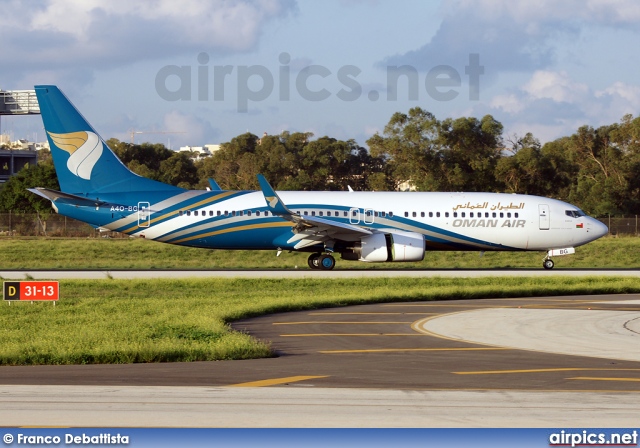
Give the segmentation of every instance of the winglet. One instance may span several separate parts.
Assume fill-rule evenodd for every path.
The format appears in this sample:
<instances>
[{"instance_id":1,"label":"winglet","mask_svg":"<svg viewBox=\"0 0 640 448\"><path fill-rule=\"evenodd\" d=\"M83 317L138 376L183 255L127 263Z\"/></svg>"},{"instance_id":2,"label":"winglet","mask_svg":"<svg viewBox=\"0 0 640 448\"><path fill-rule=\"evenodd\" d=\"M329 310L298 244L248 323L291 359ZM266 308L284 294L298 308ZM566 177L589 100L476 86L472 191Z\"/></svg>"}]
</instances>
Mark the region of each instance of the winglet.
<instances>
[{"instance_id":1,"label":"winglet","mask_svg":"<svg viewBox=\"0 0 640 448\"><path fill-rule=\"evenodd\" d=\"M266 202L271 212L276 215L293 215L293 212L290 211L282 201L263 175L259 174L258 173L257 177Z\"/></svg>"},{"instance_id":2,"label":"winglet","mask_svg":"<svg viewBox=\"0 0 640 448\"><path fill-rule=\"evenodd\" d=\"M208 181L210 185L212 191L222 191L222 190L217 182L212 178L208 178Z\"/></svg>"}]
</instances>

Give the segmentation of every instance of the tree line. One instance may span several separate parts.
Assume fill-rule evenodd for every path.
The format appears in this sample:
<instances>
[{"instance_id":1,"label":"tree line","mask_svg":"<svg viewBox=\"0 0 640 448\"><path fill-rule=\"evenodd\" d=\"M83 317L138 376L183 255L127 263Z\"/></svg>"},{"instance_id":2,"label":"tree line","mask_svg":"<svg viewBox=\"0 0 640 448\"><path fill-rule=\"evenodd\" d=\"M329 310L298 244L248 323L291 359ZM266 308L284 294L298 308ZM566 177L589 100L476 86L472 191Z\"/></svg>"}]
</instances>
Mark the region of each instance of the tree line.
<instances>
[{"instance_id":1,"label":"tree line","mask_svg":"<svg viewBox=\"0 0 640 448\"><path fill-rule=\"evenodd\" d=\"M203 189L209 186L208 178L214 178L222 188L234 190L258 189L256 174L261 173L279 190L347 190L349 186L355 190L394 190L410 188L419 191L478 191L532 194L560 199L575 204L593 216L640 214L640 117L625 115L620 122L596 128L584 125L572 135L543 144L531 134L505 136L503 125L492 116L438 119L428 111L416 106L405 113L395 112L382 132L367 140L368 150L352 140L343 141L326 136L314 139L312 133L288 132L260 137L250 133L242 134L221 145L221 149L210 156L195 160L194 154L173 151L160 144L131 144L110 138L107 143L130 170L145 177L185 188ZM0 192L0 212L48 212L50 204L25 189L37 186L59 189L49 151L40 151L38 166L27 167L7 182Z\"/></svg>"}]
</instances>

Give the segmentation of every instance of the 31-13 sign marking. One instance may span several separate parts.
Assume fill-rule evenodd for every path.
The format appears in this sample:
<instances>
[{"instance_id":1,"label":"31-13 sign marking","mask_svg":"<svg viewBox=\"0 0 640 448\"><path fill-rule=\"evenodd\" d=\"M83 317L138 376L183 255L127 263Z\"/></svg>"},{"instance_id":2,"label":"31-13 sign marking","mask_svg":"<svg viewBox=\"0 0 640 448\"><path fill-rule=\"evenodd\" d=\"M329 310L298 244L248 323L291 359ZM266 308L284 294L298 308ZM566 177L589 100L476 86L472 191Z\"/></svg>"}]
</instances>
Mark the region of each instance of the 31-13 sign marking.
<instances>
[{"instance_id":1,"label":"31-13 sign marking","mask_svg":"<svg viewBox=\"0 0 640 448\"><path fill-rule=\"evenodd\" d=\"M4 300L41 301L57 301L59 298L59 283L56 281L4 281L3 286Z\"/></svg>"}]
</instances>

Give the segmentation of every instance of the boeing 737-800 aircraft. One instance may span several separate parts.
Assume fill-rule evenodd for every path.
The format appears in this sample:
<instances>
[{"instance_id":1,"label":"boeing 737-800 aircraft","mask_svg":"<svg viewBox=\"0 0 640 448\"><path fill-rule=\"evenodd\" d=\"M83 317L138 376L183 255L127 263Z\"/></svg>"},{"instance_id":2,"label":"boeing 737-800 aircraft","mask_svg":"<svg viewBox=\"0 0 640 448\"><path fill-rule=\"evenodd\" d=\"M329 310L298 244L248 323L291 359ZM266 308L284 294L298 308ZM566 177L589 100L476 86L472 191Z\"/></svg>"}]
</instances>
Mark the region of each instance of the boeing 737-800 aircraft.
<instances>
[{"instance_id":1,"label":"boeing 737-800 aircraft","mask_svg":"<svg viewBox=\"0 0 640 448\"><path fill-rule=\"evenodd\" d=\"M547 251L543 266L549 270L554 266L551 256L573 254L576 247L600 238L608 232L607 227L570 204L549 198L525 195L489 193L379 192L276 192L262 175L258 175L261 191L224 191L211 179L211 190L192 191L151 180L132 173L116 156L60 90L55 86L35 86L36 94L62 192L39 187L29 190L50 200L56 212L98 227L166 243L213 249L285 250L310 252L309 265L312 269L332 269L335 265L333 254L340 254L343 259L367 262L401 262L422 260L428 250L511 251Z\"/></svg>"}]
</instances>

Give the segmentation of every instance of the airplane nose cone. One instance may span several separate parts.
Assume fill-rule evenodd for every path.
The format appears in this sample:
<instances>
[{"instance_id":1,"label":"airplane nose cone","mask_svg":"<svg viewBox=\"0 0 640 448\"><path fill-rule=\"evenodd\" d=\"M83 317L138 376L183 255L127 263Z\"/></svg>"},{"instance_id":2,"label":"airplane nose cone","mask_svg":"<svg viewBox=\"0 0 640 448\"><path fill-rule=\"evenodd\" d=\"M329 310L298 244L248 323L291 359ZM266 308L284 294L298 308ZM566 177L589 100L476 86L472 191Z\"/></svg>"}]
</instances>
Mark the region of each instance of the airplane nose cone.
<instances>
[{"instance_id":1,"label":"airplane nose cone","mask_svg":"<svg viewBox=\"0 0 640 448\"><path fill-rule=\"evenodd\" d=\"M596 239L604 236L608 234L609 230L607 226L603 223L598 220L592 218L591 221L590 232L593 239Z\"/></svg>"}]
</instances>

